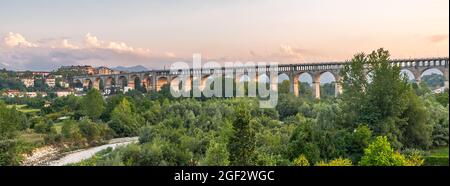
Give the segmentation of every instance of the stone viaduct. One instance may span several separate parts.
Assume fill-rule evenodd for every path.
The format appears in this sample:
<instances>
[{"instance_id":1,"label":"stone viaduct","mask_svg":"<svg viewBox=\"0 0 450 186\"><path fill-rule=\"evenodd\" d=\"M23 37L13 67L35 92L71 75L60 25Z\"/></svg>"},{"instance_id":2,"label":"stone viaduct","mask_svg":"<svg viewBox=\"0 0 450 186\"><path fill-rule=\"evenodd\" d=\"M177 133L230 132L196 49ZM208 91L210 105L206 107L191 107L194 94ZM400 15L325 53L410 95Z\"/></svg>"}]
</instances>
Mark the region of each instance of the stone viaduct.
<instances>
[{"instance_id":1,"label":"stone viaduct","mask_svg":"<svg viewBox=\"0 0 450 186\"><path fill-rule=\"evenodd\" d=\"M119 74L99 75L81 76L77 76L73 78L75 84L84 88L109 89L116 87L123 90L126 86L129 89L133 89L136 87L135 83L140 83L140 86L144 88L148 91L159 91L163 85L174 82L180 76L181 72L172 72L169 70L150 70L152 71L134 72ZM312 89L314 97L320 98L320 78L323 73L329 72L334 76L335 82L335 92L337 96L341 91L340 78L340 70L346 62L332 62L334 63L282 64L278 65L277 73L280 75L285 74L290 79L290 91L297 96L299 95L299 76L305 73L310 75L312 79ZM414 77L414 79L417 83L421 81L421 77L424 72L430 69L436 69L443 73L446 88L449 88L449 73L448 69L449 65L449 58L424 58L422 59L404 59L390 60L391 64L401 67L402 71L409 71ZM192 75L197 74L201 79L201 86L204 86L207 79L210 78L212 73L216 72L224 72L224 68L220 69L189 69L191 77L189 82L192 82ZM233 67L234 74L233 78L237 81L242 81L242 77L248 73L247 67ZM269 74L271 69L268 67L259 67L256 71L256 77L265 74ZM249 81L258 81L258 78Z\"/></svg>"}]
</instances>

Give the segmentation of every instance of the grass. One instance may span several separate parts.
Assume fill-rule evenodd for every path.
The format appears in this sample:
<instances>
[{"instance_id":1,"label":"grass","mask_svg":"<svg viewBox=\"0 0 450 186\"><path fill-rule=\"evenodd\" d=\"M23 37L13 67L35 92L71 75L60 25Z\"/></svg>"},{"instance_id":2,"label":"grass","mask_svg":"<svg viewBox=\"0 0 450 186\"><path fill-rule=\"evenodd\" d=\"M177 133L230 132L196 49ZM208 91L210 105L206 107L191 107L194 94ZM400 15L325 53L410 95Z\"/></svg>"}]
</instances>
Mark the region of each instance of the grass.
<instances>
[{"instance_id":1,"label":"grass","mask_svg":"<svg viewBox=\"0 0 450 186\"><path fill-rule=\"evenodd\" d=\"M448 157L449 155L449 147L442 147L438 148L435 148L437 149L430 150L430 152L432 156L443 156Z\"/></svg>"},{"instance_id":2,"label":"grass","mask_svg":"<svg viewBox=\"0 0 450 186\"><path fill-rule=\"evenodd\" d=\"M430 155L425 157L425 165L432 166L449 166L449 148L448 146L446 147L442 147L430 150Z\"/></svg>"},{"instance_id":3,"label":"grass","mask_svg":"<svg viewBox=\"0 0 450 186\"><path fill-rule=\"evenodd\" d=\"M27 105L7 105L7 108L13 108L15 106L17 110L25 113L33 113L38 112L41 110L39 109L31 109L27 108Z\"/></svg>"}]
</instances>

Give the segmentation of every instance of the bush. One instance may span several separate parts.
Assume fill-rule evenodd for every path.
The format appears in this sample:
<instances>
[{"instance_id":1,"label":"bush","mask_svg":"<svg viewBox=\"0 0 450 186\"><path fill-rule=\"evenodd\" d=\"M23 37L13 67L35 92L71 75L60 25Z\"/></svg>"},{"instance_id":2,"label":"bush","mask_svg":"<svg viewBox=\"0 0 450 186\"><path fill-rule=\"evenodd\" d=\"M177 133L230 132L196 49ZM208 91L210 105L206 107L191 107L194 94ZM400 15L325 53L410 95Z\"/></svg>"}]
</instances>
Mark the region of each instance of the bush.
<instances>
[{"instance_id":1,"label":"bush","mask_svg":"<svg viewBox=\"0 0 450 186\"><path fill-rule=\"evenodd\" d=\"M315 165L317 166L352 166L352 161L349 159L347 159L340 157L339 158L332 160L328 162L320 161L320 162Z\"/></svg>"},{"instance_id":2,"label":"bush","mask_svg":"<svg viewBox=\"0 0 450 186\"><path fill-rule=\"evenodd\" d=\"M64 122L62 128L61 132L64 141L70 143L74 145L83 145L86 141L86 140L83 136L78 125L75 121L71 120L69 120Z\"/></svg>"},{"instance_id":3,"label":"bush","mask_svg":"<svg viewBox=\"0 0 450 186\"><path fill-rule=\"evenodd\" d=\"M100 143L101 139L102 139L100 127L95 123L88 119L83 119L85 120L80 121L79 126L80 131L83 136L85 137L90 144L96 144Z\"/></svg>"},{"instance_id":4,"label":"bush","mask_svg":"<svg viewBox=\"0 0 450 186\"><path fill-rule=\"evenodd\" d=\"M385 136L378 136L364 151L364 155L359 163L360 165L365 166L404 166L408 165L408 162L405 157L400 154L401 153L396 152L392 149L390 144Z\"/></svg>"},{"instance_id":5,"label":"bush","mask_svg":"<svg viewBox=\"0 0 450 186\"><path fill-rule=\"evenodd\" d=\"M18 155L20 154L20 145L18 141L16 140L1 140L0 138L0 166L10 166L19 165L20 161L21 163L22 156Z\"/></svg>"},{"instance_id":6,"label":"bush","mask_svg":"<svg viewBox=\"0 0 450 186\"><path fill-rule=\"evenodd\" d=\"M50 132L50 130L51 126L49 124L42 122L40 122L34 125L34 131L37 133L42 133L42 134Z\"/></svg>"},{"instance_id":7,"label":"bush","mask_svg":"<svg viewBox=\"0 0 450 186\"><path fill-rule=\"evenodd\" d=\"M138 165L139 162L141 158L141 150L140 146L135 144L130 144L132 145L128 145L127 148L125 148L123 153L122 160L123 161L125 165L130 166L134 165Z\"/></svg>"},{"instance_id":8,"label":"bush","mask_svg":"<svg viewBox=\"0 0 450 186\"><path fill-rule=\"evenodd\" d=\"M62 134L59 134L53 126L48 134L47 136L46 134L45 141L48 144L54 144L59 143L61 142L63 137L62 138Z\"/></svg>"},{"instance_id":9,"label":"bush","mask_svg":"<svg viewBox=\"0 0 450 186\"><path fill-rule=\"evenodd\" d=\"M310 166L310 164L305 155L301 154L299 157L294 160L293 164L296 166Z\"/></svg>"},{"instance_id":10,"label":"bush","mask_svg":"<svg viewBox=\"0 0 450 186\"><path fill-rule=\"evenodd\" d=\"M140 131L139 139L139 143L143 144L144 143L151 142L154 137L154 131L152 126L146 125L148 126L143 127Z\"/></svg>"},{"instance_id":11,"label":"bush","mask_svg":"<svg viewBox=\"0 0 450 186\"><path fill-rule=\"evenodd\" d=\"M410 166L422 166L424 164L424 160L420 154L413 154L409 156L407 156L407 164L405 165Z\"/></svg>"}]
</instances>

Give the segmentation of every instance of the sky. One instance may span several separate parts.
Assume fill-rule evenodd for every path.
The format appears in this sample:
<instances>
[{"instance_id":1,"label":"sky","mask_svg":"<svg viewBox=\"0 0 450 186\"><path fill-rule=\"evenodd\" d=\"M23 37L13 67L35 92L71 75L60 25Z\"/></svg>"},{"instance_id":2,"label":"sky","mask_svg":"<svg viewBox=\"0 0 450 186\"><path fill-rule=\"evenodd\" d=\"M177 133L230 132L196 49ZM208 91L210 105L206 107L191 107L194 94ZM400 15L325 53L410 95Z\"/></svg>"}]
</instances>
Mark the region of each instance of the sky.
<instances>
[{"instance_id":1,"label":"sky","mask_svg":"<svg viewBox=\"0 0 450 186\"><path fill-rule=\"evenodd\" d=\"M0 0L0 68L19 70L51 70L63 65L124 66L142 65L149 68L160 69L178 61L191 62L193 53L201 53L203 62L210 61L226 62L231 61L255 61L289 63L311 63L349 60L357 52L369 52L381 47L388 49L393 58L417 58L449 56L449 0L261 0L154 0L150 1L138 0L82 0L72 1L50 0Z\"/></svg>"}]
</instances>

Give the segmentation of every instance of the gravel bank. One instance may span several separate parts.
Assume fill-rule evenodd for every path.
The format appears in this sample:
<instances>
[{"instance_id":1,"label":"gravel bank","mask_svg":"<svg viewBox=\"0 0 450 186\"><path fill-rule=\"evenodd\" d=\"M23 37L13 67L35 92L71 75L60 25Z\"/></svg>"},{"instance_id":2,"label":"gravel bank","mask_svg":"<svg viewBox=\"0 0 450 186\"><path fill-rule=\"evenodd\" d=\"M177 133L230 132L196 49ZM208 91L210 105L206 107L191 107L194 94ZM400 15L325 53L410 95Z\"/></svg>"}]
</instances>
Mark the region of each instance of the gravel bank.
<instances>
[{"instance_id":1,"label":"gravel bank","mask_svg":"<svg viewBox=\"0 0 450 186\"><path fill-rule=\"evenodd\" d=\"M113 149L120 146L129 145L127 144L138 142L138 137L132 137L130 138L120 138L112 139L109 143L104 145L76 151L70 152L65 154L62 158L55 160L50 161L44 164L44 166L61 166L72 163L76 163L89 158L95 155L96 153L109 147L113 148Z\"/></svg>"}]
</instances>

